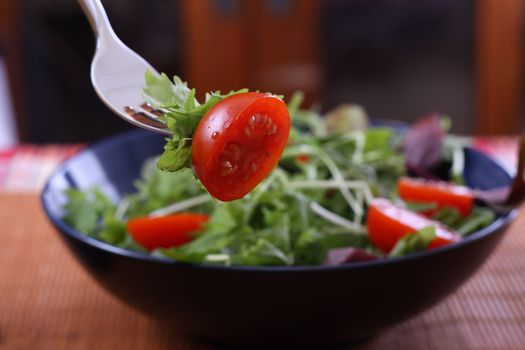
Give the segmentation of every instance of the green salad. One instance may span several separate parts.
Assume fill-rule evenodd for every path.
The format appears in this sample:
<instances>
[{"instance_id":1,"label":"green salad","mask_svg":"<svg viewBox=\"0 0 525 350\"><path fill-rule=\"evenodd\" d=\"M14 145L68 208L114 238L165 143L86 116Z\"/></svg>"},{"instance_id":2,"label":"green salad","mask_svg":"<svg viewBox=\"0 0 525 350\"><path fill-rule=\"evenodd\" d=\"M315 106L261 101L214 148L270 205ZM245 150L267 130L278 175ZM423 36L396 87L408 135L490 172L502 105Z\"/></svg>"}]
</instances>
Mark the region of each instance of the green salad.
<instances>
[{"instance_id":1,"label":"green salad","mask_svg":"<svg viewBox=\"0 0 525 350\"><path fill-rule=\"evenodd\" d=\"M68 190L65 221L76 229L94 238L121 248L173 259L180 262L228 265L333 265L409 254L451 244L493 222L496 216L492 210L477 204L474 191L463 185L463 148L468 146L468 140L447 135L449 124L447 117L435 114L423 118L411 127L394 128L383 126L372 126L363 108L356 105L343 105L324 115L314 110L299 109L303 97L296 93L287 104L292 119L289 139L278 164L262 182L242 198L226 202L215 199L207 191L189 166L174 172L165 172L155 167L158 157L146 160L140 177L135 182L136 192L125 195L119 203L113 203L97 187L88 191Z\"/></svg>"}]
</instances>

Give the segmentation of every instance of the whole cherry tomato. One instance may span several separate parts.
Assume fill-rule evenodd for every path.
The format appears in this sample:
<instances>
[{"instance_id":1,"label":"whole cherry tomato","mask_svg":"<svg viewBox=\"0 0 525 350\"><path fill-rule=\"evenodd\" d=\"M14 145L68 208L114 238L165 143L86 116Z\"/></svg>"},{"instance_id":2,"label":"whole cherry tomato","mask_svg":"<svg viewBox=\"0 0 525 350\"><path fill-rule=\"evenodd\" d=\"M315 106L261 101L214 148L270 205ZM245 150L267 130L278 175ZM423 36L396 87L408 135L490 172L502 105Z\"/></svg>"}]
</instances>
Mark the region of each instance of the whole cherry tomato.
<instances>
[{"instance_id":1,"label":"whole cherry tomato","mask_svg":"<svg viewBox=\"0 0 525 350\"><path fill-rule=\"evenodd\" d=\"M262 181L277 164L287 143L290 130L290 117L285 103L277 97L263 93L248 92L234 95L226 98L218 103L207 112L201 120L193 136L192 145L192 164L197 177L212 196L223 201L229 201L241 198L251 191L256 185Z\"/></svg>"},{"instance_id":2,"label":"whole cherry tomato","mask_svg":"<svg viewBox=\"0 0 525 350\"><path fill-rule=\"evenodd\" d=\"M372 243L386 253L390 252L397 242L400 239L407 234L412 233L429 226L434 227L436 235L432 242L429 244L428 249L436 248L459 240L459 236L439 223L407 209L398 207L388 200L381 198L377 198L372 201L369 206L367 216L367 225L369 237Z\"/></svg>"}]
</instances>

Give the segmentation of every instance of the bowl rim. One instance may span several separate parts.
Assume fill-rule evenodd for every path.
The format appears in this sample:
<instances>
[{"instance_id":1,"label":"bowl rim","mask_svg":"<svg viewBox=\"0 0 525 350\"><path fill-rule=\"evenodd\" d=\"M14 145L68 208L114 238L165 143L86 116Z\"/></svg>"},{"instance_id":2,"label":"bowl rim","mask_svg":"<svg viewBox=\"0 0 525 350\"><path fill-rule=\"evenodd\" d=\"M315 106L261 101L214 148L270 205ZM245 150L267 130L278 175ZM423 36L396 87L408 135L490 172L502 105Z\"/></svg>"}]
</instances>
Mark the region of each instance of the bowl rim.
<instances>
[{"instance_id":1,"label":"bowl rim","mask_svg":"<svg viewBox=\"0 0 525 350\"><path fill-rule=\"evenodd\" d=\"M48 205L46 197L50 192L50 185L53 178L66 171L68 165L83 154L111 147L117 144L125 143L133 139L142 138L146 135L154 133L141 130L132 130L120 133L90 144L76 154L61 162L49 176L40 194L40 202L48 219L60 233L90 246L112 254L131 259L135 259L147 262L200 270L213 270L245 272L270 273L297 272L297 273L348 270L372 268L402 263L407 263L457 250L496 233L510 225L518 214L519 209L515 208L496 219L492 224L465 237L457 242L427 251L413 253L405 256L384 258L366 261L359 261L338 265L261 266L232 265L228 266L223 265L203 264L181 262L168 258L141 252L137 252L117 247L89 236L67 225L64 221L53 215ZM510 177L510 173L494 159L474 149L469 149L490 160Z\"/></svg>"}]
</instances>

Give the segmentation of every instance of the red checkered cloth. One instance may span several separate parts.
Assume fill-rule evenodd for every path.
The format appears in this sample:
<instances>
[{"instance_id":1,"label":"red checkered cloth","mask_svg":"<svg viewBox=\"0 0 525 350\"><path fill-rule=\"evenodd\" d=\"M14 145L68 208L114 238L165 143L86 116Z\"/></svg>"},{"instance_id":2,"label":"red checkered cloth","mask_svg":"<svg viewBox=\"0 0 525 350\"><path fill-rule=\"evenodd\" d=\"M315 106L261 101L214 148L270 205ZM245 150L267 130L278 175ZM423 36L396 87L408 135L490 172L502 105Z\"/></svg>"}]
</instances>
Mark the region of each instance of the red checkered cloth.
<instances>
[{"instance_id":1,"label":"red checkered cloth","mask_svg":"<svg viewBox=\"0 0 525 350\"><path fill-rule=\"evenodd\" d=\"M485 153L494 159L504 167L510 174L515 175L518 159L518 137L477 137L473 138L472 147Z\"/></svg>"},{"instance_id":2,"label":"red checkered cloth","mask_svg":"<svg viewBox=\"0 0 525 350\"><path fill-rule=\"evenodd\" d=\"M83 145L47 145L43 146L29 145L20 145L12 148L0 150L0 190L7 192L37 192L41 190L46 180L59 163L76 153L83 148Z\"/></svg>"}]
</instances>

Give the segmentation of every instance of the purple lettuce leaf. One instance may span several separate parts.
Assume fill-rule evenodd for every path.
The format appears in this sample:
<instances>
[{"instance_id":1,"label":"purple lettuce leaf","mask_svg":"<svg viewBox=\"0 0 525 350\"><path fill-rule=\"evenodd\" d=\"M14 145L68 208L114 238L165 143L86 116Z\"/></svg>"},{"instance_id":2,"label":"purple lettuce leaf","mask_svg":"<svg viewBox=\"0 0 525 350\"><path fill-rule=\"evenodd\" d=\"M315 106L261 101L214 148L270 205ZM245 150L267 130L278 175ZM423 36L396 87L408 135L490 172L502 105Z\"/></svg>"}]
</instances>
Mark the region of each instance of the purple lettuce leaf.
<instances>
[{"instance_id":1,"label":"purple lettuce leaf","mask_svg":"<svg viewBox=\"0 0 525 350\"><path fill-rule=\"evenodd\" d=\"M442 124L440 114L436 113L432 113L416 121L409 129L404 136L401 146L406 160L407 170L417 176L428 179L438 179L430 170L439 164L442 158L443 153L444 141L446 134Z\"/></svg>"}]
</instances>

